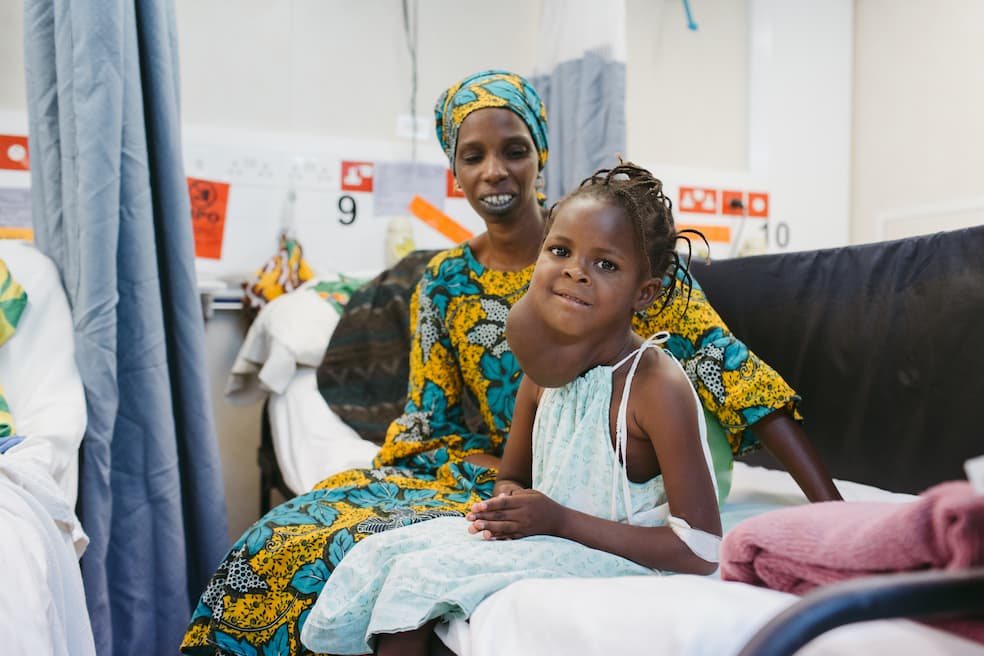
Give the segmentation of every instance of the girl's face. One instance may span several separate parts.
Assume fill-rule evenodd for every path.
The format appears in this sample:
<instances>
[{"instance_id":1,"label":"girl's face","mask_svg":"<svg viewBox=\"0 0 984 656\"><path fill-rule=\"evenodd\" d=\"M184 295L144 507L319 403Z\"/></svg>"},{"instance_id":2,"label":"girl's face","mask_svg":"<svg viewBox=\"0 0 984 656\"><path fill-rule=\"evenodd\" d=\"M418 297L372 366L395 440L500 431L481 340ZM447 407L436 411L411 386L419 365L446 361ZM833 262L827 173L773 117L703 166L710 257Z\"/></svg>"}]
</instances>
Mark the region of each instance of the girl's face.
<instances>
[{"instance_id":1,"label":"girl's face","mask_svg":"<svg viewBox=\"0 0 984 656\"><path fill-rule=\"evenodd\" d=\"M455 172L457 181L470 204L485 222L498 221L513 214L517 209L525 209L529 203L536 204L535 184L538 172L538 157L529 129L517 114L506 108L486 108L472 112L462 123L459 129L455 157Z\"/></svg>"},{"instance_id":2,"label":"girl's face","mask_svg":"<svg viewBox=\"0 0 984 656\"><path fill-rule=\"evenodd\" d=\"M558 333L578 336L598 330L602 334L619 329L620 321L627 328L631 323L632 313L651 304L659 288L659 281L651 276L648 261L639 244L634 226L621 208L591 197L575 197L562 203L556 208L553 223L545 239L534 270L529 292Z\"/></svg>"}]
</instances>

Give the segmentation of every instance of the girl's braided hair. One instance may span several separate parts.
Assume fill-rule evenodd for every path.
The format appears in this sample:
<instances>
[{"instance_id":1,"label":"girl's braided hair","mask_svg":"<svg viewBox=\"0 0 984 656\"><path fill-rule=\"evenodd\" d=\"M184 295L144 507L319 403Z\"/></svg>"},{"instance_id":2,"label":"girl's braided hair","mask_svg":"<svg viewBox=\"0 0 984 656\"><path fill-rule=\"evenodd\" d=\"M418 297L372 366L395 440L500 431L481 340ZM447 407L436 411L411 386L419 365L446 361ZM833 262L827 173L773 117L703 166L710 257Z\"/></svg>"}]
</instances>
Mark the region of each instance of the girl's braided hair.
<instances>
[{"instance_id":1,"label":"girl's braided hair","mask_svg":"<svg viewBox=\"0 0 984 656\"><path fill-rule=\"evenodd\" d=\"M663 279L662 301L657 314L668 306L681 281L686 283L689 303L693 280L688 268L693 249L690 234L708 243L703 234L694 229L676 230L672 212L672 201L663 193L663 183L647 170L630 162L624 162L619 157L619 165L609 169L600 169L582 181L578 188L550 208L543 235L549 233L557 206L566 200L577 197L589 197L611 203L621 208L634 225L641 247L649 262L651 276ZM686 243L688 252L685 261L675 249L679 239Z\"/></svg>"}]
</instances>

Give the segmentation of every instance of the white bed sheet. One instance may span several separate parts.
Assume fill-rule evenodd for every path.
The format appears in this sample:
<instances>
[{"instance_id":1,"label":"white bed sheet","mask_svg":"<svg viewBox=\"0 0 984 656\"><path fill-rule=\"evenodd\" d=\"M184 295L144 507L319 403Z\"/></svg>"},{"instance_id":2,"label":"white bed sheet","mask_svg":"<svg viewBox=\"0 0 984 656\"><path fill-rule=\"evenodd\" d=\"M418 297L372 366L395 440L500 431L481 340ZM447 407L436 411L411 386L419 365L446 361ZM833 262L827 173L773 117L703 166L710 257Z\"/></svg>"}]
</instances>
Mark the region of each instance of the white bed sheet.
<instances>
[{"instance_id":1,"label":"white bed sheet","mask_svg":"<svg viewBox=\"0 0 984 656\"><path fill-rule=\"evenodd\" d=\"M0 257L28 294L28 303L14 336L0 348L0 378L18 435L24 436L24 441L0 455L0 643L2 653L21 654L89 655L95 653L78 560L89 542L74 512L78 477L78 451L86 425L85 395L74 359L73 322L55 265L31 245L0 240Z\"/></svg>"},{"instance_id":2,"label":"white bed sheet","mask_svg":"<svg viewBox=\"0 0 984 656\"><path fill-rule=\"evenodd\" d=\"M460 656L485 656L504 653L520 656L554 653L594 655L621 654L658 654L723 656L736 653L761 626L796 600L796 596L739 583L721 581L716 574L706 577L687 575L593 579L529 580L514 584L486 599L474 612L470 621L458 620L439 626L439 635ZM824 634L797 653L807 656L891 654L918 654L928 656L984 656L984 646L908 620L889 620L845 626ZM765 511L806 503L805 497L788 473L736 463L731 494L722 508L722 524L727 532L742 520ZM848 481L835 481L845 500L905 502L916 497Z\"/></svg>"},{"instance_id":3,"label":"white bed sheet","mask_svg":"<svg viewBox=\"0 0 984 656\"><path fill-rule=\"evenodd\" d=\"M227 379L225 396L231 403L250 404L269 397L268 412L274 449L284 482L294 493L303 493L328 476L347 469L368 467L378 450L377 446L364 440L329 408L317 388L316 369L323 357L339 318L337 309L309 288L324 280L337 280L338 276L329 275L308 281L298 290L275 298L262 308L248 330ZM369 279L377 274L373 270L344 274L351 279Z\"/></svg>"},{"instance_id":4,"label":"white bed sheet","mask_svg":"<svg viewBox=\"0 0 984 656\"><path fill-rule=\"evenodd\" d=\"M269 400L268 411L274 448L284 481L290 489L298 493L303 493L328 476L348 469L369 467L379 447L363 439L331 410L317 389L316 369L301 367L297 371L283 394L272 394Z\"/></svg>"}]
</instances>

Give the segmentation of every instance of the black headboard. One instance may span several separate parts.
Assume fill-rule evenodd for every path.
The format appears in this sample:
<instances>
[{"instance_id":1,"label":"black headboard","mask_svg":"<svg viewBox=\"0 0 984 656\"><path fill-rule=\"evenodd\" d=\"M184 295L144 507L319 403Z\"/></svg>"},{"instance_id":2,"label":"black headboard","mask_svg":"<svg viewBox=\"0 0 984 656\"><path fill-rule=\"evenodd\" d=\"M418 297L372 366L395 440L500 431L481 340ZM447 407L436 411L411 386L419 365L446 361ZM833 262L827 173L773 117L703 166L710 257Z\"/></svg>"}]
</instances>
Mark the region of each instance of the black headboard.
<instances>
[{"instance_id":1,"label":"black headboard","mask_svg":"<svg viewBox=\"0 0 984 656\"><path fill-rule=\"evenodd\" d=\"M963 461L984 453L984 226L876 244L693 264L693 271L712 303L735 334L786 378L803 397L804 428L833 475L899 491L918 493L937 482L963 477ZM751 463L772 464L759 452L748 457Z\"/></svg>"}]
</instances>

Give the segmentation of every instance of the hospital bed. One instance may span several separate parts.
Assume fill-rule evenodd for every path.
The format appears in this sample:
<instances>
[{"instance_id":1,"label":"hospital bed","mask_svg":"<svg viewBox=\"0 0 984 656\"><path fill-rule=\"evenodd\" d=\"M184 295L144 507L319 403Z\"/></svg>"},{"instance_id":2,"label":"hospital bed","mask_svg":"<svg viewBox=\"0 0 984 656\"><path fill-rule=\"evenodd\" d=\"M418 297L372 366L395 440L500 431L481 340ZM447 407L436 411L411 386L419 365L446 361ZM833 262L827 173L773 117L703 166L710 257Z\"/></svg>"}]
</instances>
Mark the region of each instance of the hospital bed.
<instances>
[{"instance_id":1,"label":"hospital bed","mask_svg":"<svg viewBox=\"0 0 984 656\"><path fill-rule=\"evenodd\" d=\"M6 654L95 654L95 649L84 596L79 560L88 542L74 511L78 478L78 451L86 425L86 408L82 383L73 356L73 325L68 304L55 264L29 244L0 240L0 257L29 297L14 335L0 347L0 381L20 442L0 454L0 563L3 573L0 589L0 651Z\"/></svg>"},{"instance_id":2,"label":"hospital bed","mask_svg":"<svg viewBox=\"0 0 984 656\"><path fill-rule=\"evenodd\" d=\"M695 274L729 326L787 378L803 396L807 431L846 500L903 503L936 482L963 478L963 462L984 452L978 407L984 392L984 353L975 338L984 319L983 227L872 245L693 265ZM469 620L441 626L441 637L460 656L492 654L592 653L741 654L871 654L984 655L984 646L911 619L931 611L972 612L983 622L984 576L979 568L953 576L929 571L915 588L903 573L803 597L714 578L683 575L610 580L525 581L487 598ZM335 471L367 465L376 450L377 426L360 434L345 421L346 404L328 405L324 388L326 356L318 366L299 364L268 400L268 446L277 456L272 465L287 495L305 490ZM753 515L807 502L792 479L762 453L735 463L731 494L721 508L726 532ZM263 312L280 312L275 301Z\"/></svg>"}]
</instances>

